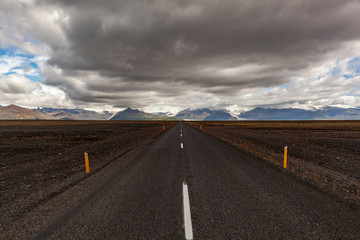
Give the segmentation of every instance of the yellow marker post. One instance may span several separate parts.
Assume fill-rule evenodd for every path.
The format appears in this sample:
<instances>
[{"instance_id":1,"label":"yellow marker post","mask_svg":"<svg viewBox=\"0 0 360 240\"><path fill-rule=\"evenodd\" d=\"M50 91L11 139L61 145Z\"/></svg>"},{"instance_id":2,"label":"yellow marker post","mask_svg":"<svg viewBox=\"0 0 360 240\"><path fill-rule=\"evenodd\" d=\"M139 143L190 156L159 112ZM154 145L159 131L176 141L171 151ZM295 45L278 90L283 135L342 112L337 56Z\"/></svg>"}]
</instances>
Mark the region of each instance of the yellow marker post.
<instances>
[{"instance_id":1,"label":"yellow marker post","mask_svg":"<svg viewBox=\"0 0 360 240\"><path fill-rule=\"evenodd\" d=\"M163 131L165 131L165 125L163 125Z\"/></svg>"},{"instance_id":2,"label":"yellow marker post","mask_svg":"<svg viewBox=\"0 0 360 240\"><path fill-rule=\"evenodd\" d=\"M202 130L202 125L200 125L200 130Z\"/></svg>"},{"instance_id":3,"label":"yellow marker post","mask_svg":"<svg viewBox=\"0 0 360 240\"><path fill-rule=\"evenodd\" d=\"M287 146L285 146L284 149L284 157L283 168L287 168Z\"/></svg>"},{"instance_id":4,"label":"yellow marker post","mask_svg":"<svg viewBox=\"0 0 360 240\"><path fill-rule=\"evenodd\" d=\"M84 155L85 155L85 159L86 173L89 173L89 164L88 153L85 152Z\"/></svg>"}]
</instances>

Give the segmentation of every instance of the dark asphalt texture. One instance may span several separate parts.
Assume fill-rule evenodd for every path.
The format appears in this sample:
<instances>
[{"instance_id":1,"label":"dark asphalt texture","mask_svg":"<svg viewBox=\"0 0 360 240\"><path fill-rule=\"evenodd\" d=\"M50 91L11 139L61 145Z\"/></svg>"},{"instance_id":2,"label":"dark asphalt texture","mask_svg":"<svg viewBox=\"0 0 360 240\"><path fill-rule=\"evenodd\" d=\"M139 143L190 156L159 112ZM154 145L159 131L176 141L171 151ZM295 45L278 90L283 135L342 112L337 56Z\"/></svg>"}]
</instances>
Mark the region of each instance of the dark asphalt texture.
<instances>
[{"instance_id":1,"label":"dark asphalt texture","mask_svg":"<svg viewBox=\"0 0 360 240\"><path fill-rule=\"evenodd\" d=\"M36 239L185 239L183 209L182 182L187 181L189 188L190 204L194 239L360 239L360 211L319 190L305 184L286 173L260 160L254 158L201 131L180 122L159 136L125 167L118 169L117 174L106 179L100 188L94 189L88 196L41 232ZM185 148L179 147L182 141ZM180 136L181 125L183 137Z\"/></svg>"}]
</instances>

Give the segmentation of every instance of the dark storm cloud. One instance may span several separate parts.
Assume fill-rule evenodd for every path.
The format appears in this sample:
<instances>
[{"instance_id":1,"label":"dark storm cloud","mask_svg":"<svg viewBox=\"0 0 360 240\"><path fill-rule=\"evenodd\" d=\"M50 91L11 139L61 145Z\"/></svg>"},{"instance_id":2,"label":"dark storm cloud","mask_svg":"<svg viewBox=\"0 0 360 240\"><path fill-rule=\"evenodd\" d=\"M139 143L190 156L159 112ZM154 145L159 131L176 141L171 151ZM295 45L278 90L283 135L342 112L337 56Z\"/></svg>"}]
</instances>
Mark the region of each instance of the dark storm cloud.
<instances>
[{"instance_id":1,"label":"dark storm cloud","mask_svg":"<svg viewBox=\"0 0 360 240\"><path fill-rule=\"evenodd\" d=\"M167 1L163 0L147 0L67 1L38 1L38 5L60 10L68 17L57 20L66 40L66 46L55 48L47 64L62 69L62 75L66 80L49 76L45 83L58 86L62 86L72 100L88 102L110 102L114 100L124 101L124 99L137 100L124 93L137 92L141 95L151 91L154 92L153 98L148 97L143 102L139 99L139 105L143 106L157 98L180 95L191 89L196 89L219 96L236 95L237 91L247 88L267 87L287 83L296 76L302 74L314 65L326 60L328 54L351 40L358 40L360 35L359 15L360 3L355 0L319 0L307 1L269 0L265 1L243 0L238 1L190 0ZM96 78L88 78L89 72L98 74ZM80 86L73 83L75 78L84 83ZM88 90L81 92L81 88Z\"/></svg>"}]
</instances>

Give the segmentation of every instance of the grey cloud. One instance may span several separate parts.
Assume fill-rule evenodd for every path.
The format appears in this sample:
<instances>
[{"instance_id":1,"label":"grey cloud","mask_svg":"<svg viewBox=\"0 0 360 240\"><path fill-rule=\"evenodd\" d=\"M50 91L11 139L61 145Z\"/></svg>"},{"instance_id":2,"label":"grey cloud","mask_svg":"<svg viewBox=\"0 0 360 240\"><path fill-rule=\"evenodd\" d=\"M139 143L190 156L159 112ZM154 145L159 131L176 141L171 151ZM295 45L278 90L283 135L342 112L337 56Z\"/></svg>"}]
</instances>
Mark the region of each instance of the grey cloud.
<instances>
[{"instance_id":1,"label":"grey cloud","mask_svg":"<svg viewBox=\"0 0 360 240\"><path fill-rule=\"evenodd\" d=\"M46 84L62 87L69 97L77 102L101 102L124 106L124 102L134 107L133 100L140 106L169 100L171 104L177 105L176 96L189 96L191 91L211 94L217 98L236 96L242 89L263 88L289 83L296 76L301 76L314 66L328 60L328 54L336 50L351 40L359 40L360 36L359 14L360 4L358 0L325 0L303 1L269 0L265 1L243 0L228 0L224 1L210 0L178 0L174 1L156 0L143 0L71 1L65 0L59 1L39 0L36 5L52 9L59 9L68 16L68 20L59 20L59 25L67 44L63 45L54 42L53 37L41 38L50 46L56 46L47 64L62 70L62 76L54 76L49 73ZM254 70L240 68L249 64L261 67ZM88 78L87 74L98 73L98 78ZM211 71L202 71L205 69L214 69ZM224 69L230 69L228 74Z\"/></svg>"},{"instance_id":2,"label":"grey cloud","mask_svg":"<svg viewBox=\"0 0 360 240\"><path fill-rule=\"evenodd\" d=\"M201 64L211 59L229 62L240 63L247 61L252 57L259 61L264 57L266 62L273 55L286 57L296 54L307 55L311 52L316 55L331 49L334 42L358 38L359 27L356 23L358 6L355 1L334 1L323 0L304 3L300 1L235 1L186 1L180 6L179 2L153 1L100 1L89 4L79 4L68 9L69 15L69 26L63 29L71 45L66 51L58 56L56 52L50 63L57 64L64 68L104 70L110 70L122 74L122 65L131 64L137 73L155 73L162 76L167 69L183 67L187 69L187 64ZM193 51L182 50L182 58L173 50L177 41L184 41L184 46L188 45ZM64 57L69 60L64 63L60 59ZM186 18L186 11L192 16ZM346 7L352 2L354 6ZM319 43L323 46L319 50Z\"/></svg>"},{"instance_id":3,"label":"grey cloud","mask_svg":"<svg viewBox=\"0 0 360 240\"><path fill-rule=\"evenodd\" d=\"M12 94L16 95L21 94L28 94L32 92L34 90L39 87L37 84L33 83L29 80L20 75L16 74L12 74L14 75L6 76L0 76L0 92L3 94Z\"/></svg>"}]
</instances>

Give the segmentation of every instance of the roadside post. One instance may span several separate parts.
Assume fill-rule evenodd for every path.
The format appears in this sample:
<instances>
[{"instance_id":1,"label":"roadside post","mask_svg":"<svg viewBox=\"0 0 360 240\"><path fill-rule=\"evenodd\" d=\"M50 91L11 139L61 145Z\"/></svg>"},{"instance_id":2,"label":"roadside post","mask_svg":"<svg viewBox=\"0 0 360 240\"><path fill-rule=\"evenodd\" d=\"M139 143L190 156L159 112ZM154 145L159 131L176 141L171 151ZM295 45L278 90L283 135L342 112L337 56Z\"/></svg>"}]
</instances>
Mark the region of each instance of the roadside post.
<instances>
[{"instance_id":1,"label":"roadside post","mask_svg":"<svg viewBox=\"0 0 360 240\"><path fill-rule=\"evenodd\" d=\"M202 125L200 125L200 130L202 130Z\"/></svg>"},{"instance_id":2,"label":"roadside post","mask_svg":"<svg viewBox=\"0 0 360 240\"><path fill-rule=\"evenodd\" d=\"M88 175L89 171L89 164L88 153L84 152L86 153L84 153L85 159L86 172Z\"/></svg>"},{"instance_id":3,"label":"roadside post","mask_svg":"<svg viewBox=\"0 0 360 240\"><path fill-rule=\"evenodd\" d=\"M284 155L283 168L287 168L287 146L285 146L284 149Z\"/></svg>"},{"instance_id":4,"label":"roadside post","mask_svg":"<svg viewBox=\"0 0 360 240\"><path fill-rule=\"evenodd\" d=\"M165 131L165 125L163 125L163 131Z\"/></svg>"}]
</instances>

